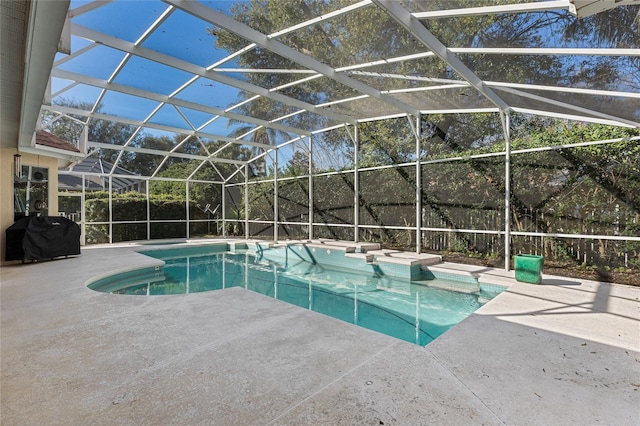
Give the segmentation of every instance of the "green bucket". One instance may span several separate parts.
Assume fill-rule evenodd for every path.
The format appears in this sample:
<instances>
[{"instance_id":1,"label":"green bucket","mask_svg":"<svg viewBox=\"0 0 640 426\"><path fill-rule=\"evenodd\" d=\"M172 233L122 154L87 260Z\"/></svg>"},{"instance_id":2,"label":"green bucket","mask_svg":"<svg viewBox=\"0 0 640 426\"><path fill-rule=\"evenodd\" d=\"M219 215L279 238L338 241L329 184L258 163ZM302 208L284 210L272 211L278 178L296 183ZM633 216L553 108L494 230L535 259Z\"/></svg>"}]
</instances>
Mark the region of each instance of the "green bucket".
<instances>
[{"instance_id":1,"label":"green bucket","mask_svg":"<svg viewBox=\"0 0 640 426\"><path fill-rule=\"evenodd\" d=\"M524 254L514 255L515 277L517 281L535 284L540 284L544 260L543 256Z\"/></svg>"}]
</instances>

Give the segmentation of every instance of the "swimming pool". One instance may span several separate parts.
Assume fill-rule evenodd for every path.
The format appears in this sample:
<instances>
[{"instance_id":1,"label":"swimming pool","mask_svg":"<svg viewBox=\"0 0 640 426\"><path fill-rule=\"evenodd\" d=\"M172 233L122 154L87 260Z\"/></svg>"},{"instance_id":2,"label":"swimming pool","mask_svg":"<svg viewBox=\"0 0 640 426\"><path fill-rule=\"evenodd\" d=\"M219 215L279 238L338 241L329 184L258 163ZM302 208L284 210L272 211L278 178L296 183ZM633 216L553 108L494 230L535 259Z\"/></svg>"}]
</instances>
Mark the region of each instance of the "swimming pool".
<instances>
[{"instance_id":1,"label":"swimming pool","mask_svg":"<svg viewBox=\"0 0 640 426\"><path fill-rule=\"evenodd\" d=\"M149 268L101 279L88 286L94 290L116 294L137 295L163 295L193 293L240 287L407 341L424 346L475 311L500 291L478 291L478 285L443 279L401 280L382 275L322 264L316 264L295 258L266 258L258 253L246 250L236 253L227 251L227 247L201 247L155 250L142 253L166 261L163 268ZM441 287L454 288L458 291L445 290Z\"/></svg>"}]
</instances>

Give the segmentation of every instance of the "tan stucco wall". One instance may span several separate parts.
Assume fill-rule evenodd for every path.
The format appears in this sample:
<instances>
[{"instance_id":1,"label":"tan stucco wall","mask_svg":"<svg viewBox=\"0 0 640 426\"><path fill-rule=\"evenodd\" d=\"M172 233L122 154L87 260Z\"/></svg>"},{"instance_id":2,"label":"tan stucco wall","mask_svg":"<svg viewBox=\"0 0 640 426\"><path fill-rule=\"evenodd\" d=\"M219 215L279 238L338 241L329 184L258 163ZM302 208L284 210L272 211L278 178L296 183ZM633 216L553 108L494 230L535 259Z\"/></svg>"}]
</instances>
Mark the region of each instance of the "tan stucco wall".
<instances>
[{"instance_id":1,"label":"tan stucco wall","mask_svg":"<svg viewBox=\"0 0 640 426\"><path fill-rule=\"evenodd\" d=\"M13 224L13 210L14 206L13 183L13 155L17 153L16 149L2 148L0 150L0 230L1 234L0 255L1 262L4 263L5 243L5 230ZM58 214L58 176L57 172L58 168L58 160L55 158L25 153L21 153L22 157L22 165L28 165L48 168L49 183L48 188L48 214L54 216Z\"/></svg>"}]
</instances>

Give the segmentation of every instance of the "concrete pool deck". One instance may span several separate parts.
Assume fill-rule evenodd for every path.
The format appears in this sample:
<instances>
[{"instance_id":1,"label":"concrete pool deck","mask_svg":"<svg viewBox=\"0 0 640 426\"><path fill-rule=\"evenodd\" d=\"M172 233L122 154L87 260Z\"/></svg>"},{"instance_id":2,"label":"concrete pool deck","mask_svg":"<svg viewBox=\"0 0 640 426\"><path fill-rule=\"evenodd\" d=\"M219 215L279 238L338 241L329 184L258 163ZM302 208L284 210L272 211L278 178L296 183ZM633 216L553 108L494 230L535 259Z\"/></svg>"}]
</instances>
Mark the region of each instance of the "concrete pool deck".
<instances>
[{"instance_id":1,"label":"concrete pool deck","mask_svg":"<svg viewBox=\"0 0 640 426\"><path fill-rule=\"evenodd\" d=\"M133 267L153 266L157 261L123 246L86 248L80 257L31 264L2 267L0 289L1 327L0 423L4 425L107 425L118 424L147 425L183 424L242 425L346 425L493 424L634 425L640 417L640 288L543 275L543 285L516 283L460 324L423 348L239 288L203 293L169 296L125 296L97 293L85 287L89 279Z\"/></svg>"}]
</instances>

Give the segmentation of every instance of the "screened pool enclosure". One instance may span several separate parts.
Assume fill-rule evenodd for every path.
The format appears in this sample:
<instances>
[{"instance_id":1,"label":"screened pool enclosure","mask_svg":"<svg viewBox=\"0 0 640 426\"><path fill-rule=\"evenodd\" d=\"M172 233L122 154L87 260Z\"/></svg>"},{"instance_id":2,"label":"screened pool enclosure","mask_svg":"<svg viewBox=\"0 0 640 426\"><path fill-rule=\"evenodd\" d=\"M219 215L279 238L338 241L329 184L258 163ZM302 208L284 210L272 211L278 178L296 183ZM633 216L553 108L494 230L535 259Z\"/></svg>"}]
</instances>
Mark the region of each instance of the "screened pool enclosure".
<instances>
[{"instance_id":1,"label":"screened pool enclosure","mask_svg":"<svg viewBox=\"0 0 640 426\"><path fill-rule=\"evenodd\" d=\"M59 171L59 211L81 224L86 244L135 240L229 236L275 240L327 238L375 242L419 252L453 252L502 261L521 251L578 263L640 269L640 43L637 1L516 1L277 0L245 1L71 1L65 28L69 50L56 56L50 79L50 96L41 107L42 128L77 146L85 154Z\"/></svg>"}]
</instances>

